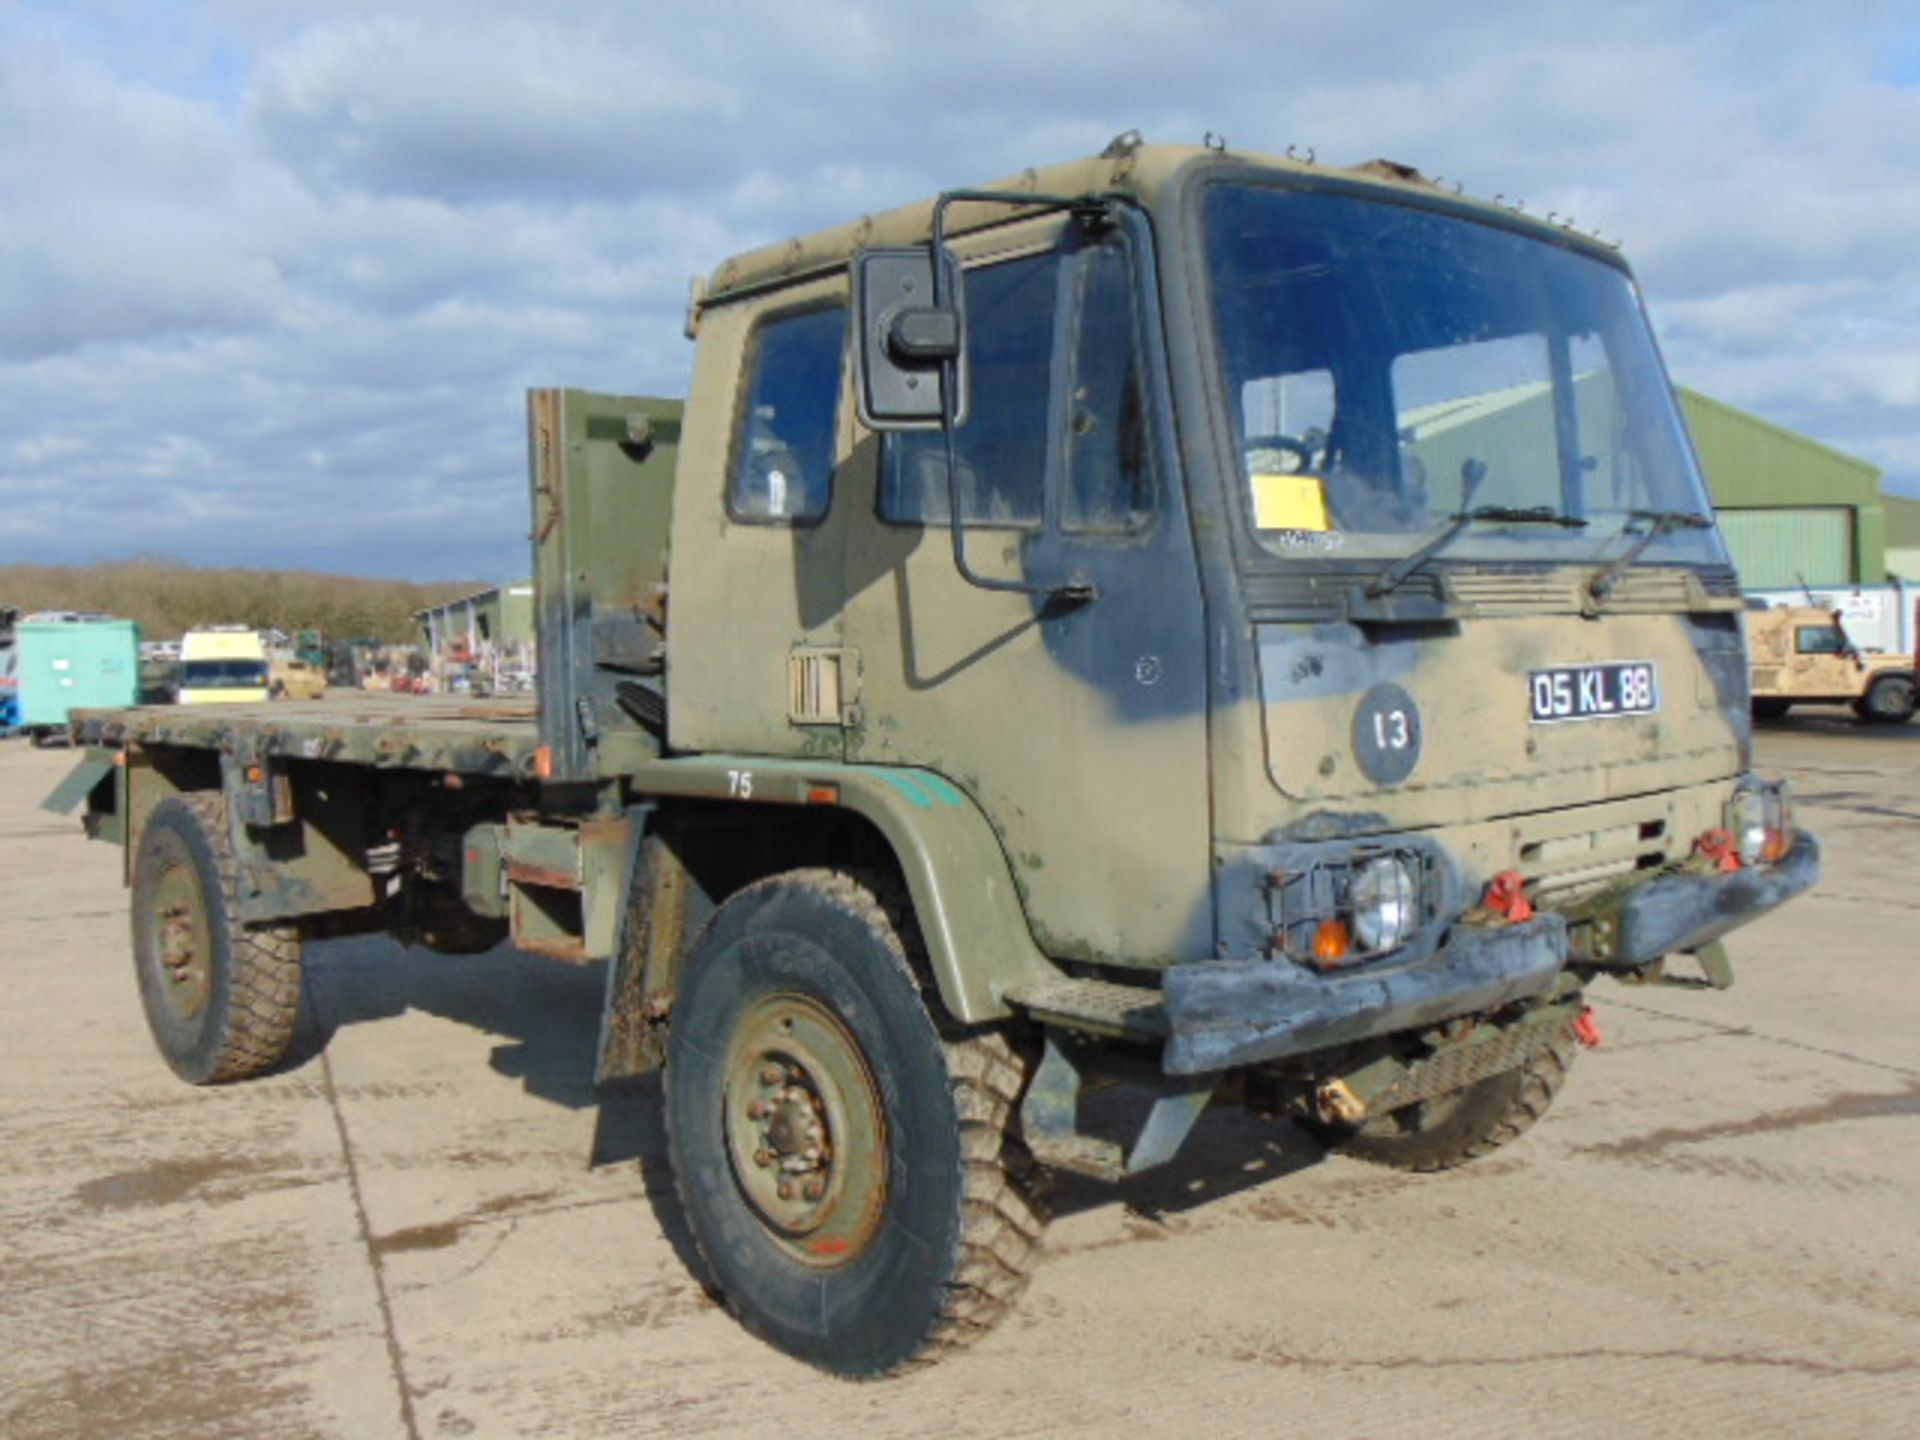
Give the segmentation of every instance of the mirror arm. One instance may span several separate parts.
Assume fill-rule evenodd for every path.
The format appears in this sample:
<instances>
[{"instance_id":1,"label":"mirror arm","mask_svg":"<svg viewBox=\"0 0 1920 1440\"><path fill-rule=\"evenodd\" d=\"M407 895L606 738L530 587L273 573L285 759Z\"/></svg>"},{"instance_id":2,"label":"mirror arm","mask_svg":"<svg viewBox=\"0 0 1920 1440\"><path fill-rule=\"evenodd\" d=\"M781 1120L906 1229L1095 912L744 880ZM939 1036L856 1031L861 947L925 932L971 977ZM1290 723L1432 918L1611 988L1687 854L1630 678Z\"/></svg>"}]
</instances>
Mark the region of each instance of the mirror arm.
<instances>
[{"instance_id":1,"label":"mirror arm","mask_svg":"<svg viewBox=\"0 0 1920 1440\"><path fill-rule=\"evenodd\" d=\"M965 554L965 536L960 512L955 410L958 385L958 360L945 357L941 362L941 404L948 491L950 540L955 569L968 584L983 590L1038 595L1076 605L1092 601L1098 594L1092 583L1077 579L1058 585L1037 585L980 575L970 565ZM1042 211L1066 209L1087 221L1111 221L1113 206L1120 197L1089 194L1078 197L984 190L957 190L942 193L935 204L930 228L933 257L933 307L939 311L950 301L946 293L946 268L938 259L945 251L945 214L949 204L969 202L1027 206Z\"/></svg>"},{"instance_id":2,"label":"mirror arm","mask_svg":"<svg viewBox=\"0 0 1920 1440\"><path fill-rule=\"evenodd\" d=\"M983 590L1038 595L1075 604L1088 602L1096 598L1097 591L1090 582L1077 579L1058 585L1038 585L981 575L970 566L965 553L965 531L960 517L957 448L948 400L943 418L949 511L949 528L952 556L957 571L968 584ZM948 396L952 395L953 378L950 373L943 373L943 387ZM954 362L944 361L942 372L950 372Z\"/></svg>"}]
</instances>

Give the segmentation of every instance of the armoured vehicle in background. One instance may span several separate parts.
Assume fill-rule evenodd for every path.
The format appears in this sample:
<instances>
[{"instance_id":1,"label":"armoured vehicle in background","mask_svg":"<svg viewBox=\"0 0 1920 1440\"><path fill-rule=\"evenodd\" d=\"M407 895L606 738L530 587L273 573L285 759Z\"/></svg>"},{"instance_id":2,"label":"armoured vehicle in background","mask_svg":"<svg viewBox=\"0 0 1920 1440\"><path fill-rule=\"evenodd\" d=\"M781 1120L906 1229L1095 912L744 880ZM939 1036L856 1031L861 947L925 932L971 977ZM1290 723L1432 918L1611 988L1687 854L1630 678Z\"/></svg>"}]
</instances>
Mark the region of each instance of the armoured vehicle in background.
<instances>
[{"instance_id":1,"label":"armoured vehicle in background","mask_svg":"<svg viewBox=\"0 0 1920 1440\"><path fill-rule=\"evenodd\" d=\"M1044 1222L1046 1171L1119 1179L1171 1159L1208 1103L1235 1099L1304 1119L1359 1156L1419 1171L1459 1165L1514 1139L1547 1109L1575 1056L1591 982L1730 984L1722 936L1813 883L1819 856L1780 786L1752 775L1742 601L1628 269L1612 250L1558 226L1444 193L1398 165L1345 169L1126 138L1103 153L737 257L699 286L687 322L698 345L687 403L555 390L530 396L530 465L540 664L532 704L439 698L82 716L88 759L50 799L126 849L136 973L158 1048L186 1081L231 1081L275 1065L292 1035L304 938L374 930L457 953L503 941L562 962L608 962L598 1075L664 1072L671 1162L710 1280L753 1334L832 1372L873 1376L926 1359L992 1325L1024 1286ZM1127 1080L1140 1111L1123 1139L1079 1119L1085 1090Z\"/></svg>"},{"instance_id":2,"label":"armoured vehicle in background","mask_svg":"<svg viewBox=\"0 0 1920 1440\"><path fill-rule=\"evenodd\" d=\"M1846 704L1864 723L1905 723L1913 718L1920 695L1915 679L1920 672L1920 650L1914 655L1867 653L1855 647L1839 612L1812 607L1774 607L1747 612L1746 630L1751 660L1752 708L1758 718L1780 718L1795 704Z\"/></svg>"},{"instance_id":3,"label":"armoured vehicle in background","mask_svg":"<svg viewBox=\"0 0 1920 1440\"><path fill-rule=\"evenodd\" d=\"M324 695L327 687L326 671L322 666L304 658L292 655L270 659L268 668L269 682L268 686L269 698L276 699L309 700L319 699Z\"/></svg>"}]
</instances>

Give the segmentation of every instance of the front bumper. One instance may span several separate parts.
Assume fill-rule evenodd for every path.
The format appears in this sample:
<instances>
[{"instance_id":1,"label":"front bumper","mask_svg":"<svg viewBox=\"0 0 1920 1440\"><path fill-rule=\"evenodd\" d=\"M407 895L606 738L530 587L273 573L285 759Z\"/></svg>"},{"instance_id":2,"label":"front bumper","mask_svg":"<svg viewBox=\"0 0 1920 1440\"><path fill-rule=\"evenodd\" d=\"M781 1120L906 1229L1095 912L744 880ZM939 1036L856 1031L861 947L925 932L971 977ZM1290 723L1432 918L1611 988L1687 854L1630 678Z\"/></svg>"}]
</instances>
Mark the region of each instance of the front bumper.
<instances>
[{"instance_id":1,"label":"front bumper","mask_svg":"<svg viewBox=\"0 0 1920 1440\"><path fill-rule=\"evenodd\" d=\"M1820 876L1820 846L1815 836L1803 830L1795 830L1793 847L1778 863L1764 868L1746 868L1726 874L1701 875L1667 874L1630 890L1621 900L1616 923L1618 937L1608 964L1633 967L1649 963L1673 952L1695 950L1811 888Z\"/></svg>"},{"instance_id":2,"label":"front bumper","mask_svg":"<svg viewBox=\"0 0 1920 1440\"><path fill-rule=\"evenodd\" d=\"M1456 925L1444 946L1422 959L1396 967L1321 974L1284 960L1203 961L1173 966L1165 972L1162 998L1169 1031L1162 1063L1168 1074L1199 1074L1292 1057L1497 1008L1545 993L1569 961L1568 926L1563 916L1546 911L1525 922L1493 928ZM1819 844L1801 830L1789 854L1773 866L1719 874L1666 874L1622 893L1613 920L1616 941L1610 954L1595 959L1604 968L1635 968L1676 950L1695 950L1810 888L1819 878Z\"/></svg>"}]
</instances>

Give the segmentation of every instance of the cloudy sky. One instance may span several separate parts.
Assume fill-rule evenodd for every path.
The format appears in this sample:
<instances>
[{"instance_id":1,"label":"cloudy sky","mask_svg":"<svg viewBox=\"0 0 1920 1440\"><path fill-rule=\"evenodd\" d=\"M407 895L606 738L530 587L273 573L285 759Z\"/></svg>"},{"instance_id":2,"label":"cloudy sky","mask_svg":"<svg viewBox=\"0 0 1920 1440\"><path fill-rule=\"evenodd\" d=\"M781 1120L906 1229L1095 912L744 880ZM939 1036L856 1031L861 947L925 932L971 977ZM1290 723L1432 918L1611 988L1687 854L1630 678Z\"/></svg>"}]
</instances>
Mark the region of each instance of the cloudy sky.
<instances>
[{"instance_id":1,"label":"cloudy sky","mask_svg":"<svg viewBox=\"0 0 1920 1440\"><path fill-rule=\"evenodd\" d=\"M1895 491L1920 490L1920 5L1863 0L1634 3L1221 0L848 0L549 0L537 6L486 0L0 0L0 560L82 561L137 553L425 578L508 578L525 572L523 390L537 384L678 394L690 356L680 331L686 281L731 252L934 192L1097 149L1122 128L1187 142L1212 129L1247 150L1305 146L1340 164L1384 154L1621 238L1639 270L1675 379L1874 462Z\"/></svg>"}]
</instances>

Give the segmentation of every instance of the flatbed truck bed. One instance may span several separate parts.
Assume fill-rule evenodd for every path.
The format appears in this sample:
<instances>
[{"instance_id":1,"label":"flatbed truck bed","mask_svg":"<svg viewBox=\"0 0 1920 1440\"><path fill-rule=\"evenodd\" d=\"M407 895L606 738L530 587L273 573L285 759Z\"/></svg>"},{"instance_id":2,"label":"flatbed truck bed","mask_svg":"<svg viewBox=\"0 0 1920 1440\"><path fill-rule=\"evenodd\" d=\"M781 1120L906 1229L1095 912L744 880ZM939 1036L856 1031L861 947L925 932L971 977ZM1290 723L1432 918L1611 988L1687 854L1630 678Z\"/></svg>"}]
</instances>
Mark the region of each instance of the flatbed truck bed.
<instances>
[{"instance_id":1,"label":"flatbed truck bed","mask_svg":"<svg viewBox=\"0 0 1920 1440\"><path fill-rule=\"evenodd\" d=\"M366 693L343 699L200 707L156 706L77 711L71 729L78 744L109 749L133 745L171 745L265 758L345 761L378 767L504 778L536 778L540 740L535 705L531 702Z\"/></svg>"}]
</instances>

